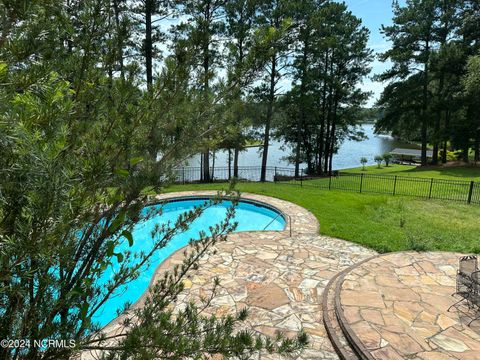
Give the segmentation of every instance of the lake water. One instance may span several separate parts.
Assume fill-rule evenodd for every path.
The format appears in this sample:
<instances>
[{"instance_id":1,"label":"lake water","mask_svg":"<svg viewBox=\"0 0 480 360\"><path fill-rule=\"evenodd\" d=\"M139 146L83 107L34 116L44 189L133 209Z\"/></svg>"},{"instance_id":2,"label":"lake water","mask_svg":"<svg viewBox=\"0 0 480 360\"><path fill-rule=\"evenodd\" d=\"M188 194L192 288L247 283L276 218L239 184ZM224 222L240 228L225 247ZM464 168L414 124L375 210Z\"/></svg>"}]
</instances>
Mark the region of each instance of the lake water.
<instances>
[{"instance_id":1,"label":"lake water","mask_svg":"<svg viewBox=\"0 0 480 360\"><path fill-rule=\"evenodd\" d=\"M412 148L412 144L407 144L396 140L390 136L374 134L374 124L364 124L362 127L367 139L360 141L347 140L343 142L338 152L333 158L333 169L338 170L362 166L359 159L366 156L369 165L375 165L374 156L381 155L398 147L407 148ZM267 165L274 167L294 167L285 158L291 154L291 149L283 143L278 141L272 141L269 148L268 161ZM261 166L261 152L259 146L248 148L239 154L239 166ZM228 167L228 151L218 151L215 155L215 167ZM188 161L188 166L196 167L200 166L200 156L196 156Z\"/></svg>"}]
</instances>

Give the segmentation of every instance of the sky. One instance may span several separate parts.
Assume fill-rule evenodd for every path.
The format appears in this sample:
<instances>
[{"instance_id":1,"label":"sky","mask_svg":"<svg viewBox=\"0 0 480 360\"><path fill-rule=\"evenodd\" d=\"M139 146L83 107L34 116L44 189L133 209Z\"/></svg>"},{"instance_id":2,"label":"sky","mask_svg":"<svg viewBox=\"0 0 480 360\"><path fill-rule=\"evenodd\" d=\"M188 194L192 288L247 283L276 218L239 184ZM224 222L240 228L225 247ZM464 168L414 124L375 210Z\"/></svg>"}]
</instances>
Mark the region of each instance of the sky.
<instances>
[{"instance_id":1,"label":"sky","mask_svg":"<svg viewBox=\"0 0 480 360\"><path fill-rule=\"evenodd\" d=\"M363 25L367 27L370 31L369 47L376 53L381 53L390 48L390 43L386 40L380 32L381 25L388 25L392 23L392 0L344 0L351 12L356 16L362 19ZM372 96L368 102L367 106L372 106L379 97L383 89L383 83L375 82L370 79L365 79L362 89L373 92ZM389 68L390 64L381 62L376 58L372 64L372 70L371 75L378 74ZM400 1L400 4L403 5L405 1Z\"/></svg>"}]
</instances>

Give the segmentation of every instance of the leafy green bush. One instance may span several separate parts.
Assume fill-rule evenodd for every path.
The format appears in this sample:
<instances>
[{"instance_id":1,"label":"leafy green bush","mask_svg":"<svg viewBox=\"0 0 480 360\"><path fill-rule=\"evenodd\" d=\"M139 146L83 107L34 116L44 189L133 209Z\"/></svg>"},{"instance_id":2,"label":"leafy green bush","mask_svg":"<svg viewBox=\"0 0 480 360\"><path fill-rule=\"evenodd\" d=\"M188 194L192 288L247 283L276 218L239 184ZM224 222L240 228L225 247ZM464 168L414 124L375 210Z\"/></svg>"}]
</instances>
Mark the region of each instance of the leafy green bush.
<instances>
[{"instance_id":1,"label":"leafy green bush","mask_svg":"<svg viewBox=\"0 0 480 360\"><path fill-rule=\"evenodd\" d=\"M378 168L381 168L381 165L384 159L384 157L380 155L378 155L374 157L374 159L377 164Z\"/></svg>"},{"instance_id":2,"label":"leafy green bush","mask_svg":"<svg viewBox=\"0 0 480 360\"><path fill-rule=\"evenodd\" d=\"M366 157L362 157L360 160L360 161L362 165L362 171L365 171L365 166L368 162L368 159Z\"/></svg>"},{"instance_id":3,"label":"leafy green bush","mask_svg":"<svg viewBox=\"0 0 480 360\"><path fill-rule=\"evenodd\" d=\"M413 233L409 232L411 233L406 233L406 237L407 243L408 248L414 251L421 252L427 251L429 248L426 238L425 240L421 235Z\"/></svg>"},{"instance_id":4,"label":"leafy green bush","mask_svg":"<svg viewBox=\"0 0 480 360\"><path fill-rule=\"evenodd\" d=\"M383 159L385 163L386 167L388 167L389 166L391 161L393 157L394 156L390 153L386 153L383 155Z\"/></svg>"}]
</instances>

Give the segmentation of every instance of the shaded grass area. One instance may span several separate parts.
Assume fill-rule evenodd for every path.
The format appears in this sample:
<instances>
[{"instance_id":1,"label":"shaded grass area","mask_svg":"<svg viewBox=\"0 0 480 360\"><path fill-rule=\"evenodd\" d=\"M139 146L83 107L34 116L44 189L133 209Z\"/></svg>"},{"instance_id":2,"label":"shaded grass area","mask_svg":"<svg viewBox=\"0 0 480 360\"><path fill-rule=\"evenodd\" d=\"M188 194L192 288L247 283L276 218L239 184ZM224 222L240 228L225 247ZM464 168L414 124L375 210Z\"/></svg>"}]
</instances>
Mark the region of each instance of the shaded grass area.
<instances>
[{"instance_id":1,"label":"shaded grass area","mask_svg":"<svg viewBox=\"0 0 480 360\"><path fill-rule=\"evenodd\" d=\"M387 167L383 165L380 169L376 166L368 166L364 172L365 174L388 175L408 176L451 180L474 181L480 181L480 166L449 166L423 167L408 165L393 164ZM356 168L341 170L341 172L350 173L359 173L363 172L361 167Z\"/></svg>"},{"instance_id":2,"label":"shaded grass area","mask_svg":"<svg viewBox=\"0 0 480 360\"><path fill-rule=\"evenodd\" d=\"M394 197L386 195L361 194L317 189L284 184L263 183L238 183L237 190L275 197L295 203L311 211L321 223L321 234L348 240L369 247L380 252L388 252L406 250L426 251L430 250L480 253L480 206L462 204L432 200L422 200L404 197ZM220 190L228 188L228 184L198 184L193 185L175 185L166 189L167 192L196 190Z\"/></svg>"}]
</instances>

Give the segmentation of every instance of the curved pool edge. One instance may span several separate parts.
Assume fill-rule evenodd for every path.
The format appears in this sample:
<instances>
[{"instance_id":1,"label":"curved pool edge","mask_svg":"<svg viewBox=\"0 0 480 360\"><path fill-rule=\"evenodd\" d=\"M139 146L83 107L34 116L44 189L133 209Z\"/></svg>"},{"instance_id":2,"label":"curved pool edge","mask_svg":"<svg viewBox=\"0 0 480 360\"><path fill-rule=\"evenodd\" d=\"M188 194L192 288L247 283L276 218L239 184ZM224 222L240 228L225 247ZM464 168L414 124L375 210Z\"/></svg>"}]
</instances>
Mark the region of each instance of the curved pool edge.
<instances>
[{"instance_id":1,"label":"curved pool edge","mask_svg":"<svg viewBox=\"0 0 480 360\"><path fill-rule=\"evenodd\" d=\"M248 193L241 193L239 200L253 203L277 212L283 216L285 221L285 228L282 230L267 230L239 231L227 235L231 238L244 233L273 233L284 236L290 237L294 234L318 234L320 230L320 224L315 216L309 211L293 203L273 197ZM218 191L189 191L185 192L177 192L161 194L155 196L149 201L147 205L153 205L165 202L207 198L211 199L218 196ZM158 278L159 273L167 270L171 267L173 258L180 253L185 251L190 245L186 245L171 254L155 268L147 288L142 294L130 307L130 311L141 307L149 293L152 286ZM116 317L100 329L99 332L106 332L121 331L123 319L129 314L127 313ZM228 200L229 196L225 197L219 196Z\"/></svg>"},{"instance_id":2,"label":"curved pool edge","mask_svg":"<svg viewBox=\"0 0 480 360\"><path fill-rule=\"evenodd\" d=\"M289 224L289 220L291 220L292 234L319 234L320 230L320 223L313 213L298 205L289 201L270 196L256 194L252 193L242 192L240 196L240 200L244 201L246 200L258 203L281 213L287 216L286 220L287 224L285 229L282 231L288 231ZM154 196L152 201L161 201L175 198L190 197L214 197L218 195L218 191L191 191L167 193Z\"/></svg>"},{"instance_id":3,"label":"curved pool edge","mask_svg":"<svg viewBox=\"0 0 480 360\"><path fill-rule=\"evenodd\" d=\"M281 216L285 223L284 229L280 230L270 230L266 229L270 224L267 225L264 230L248 230L236 231L233 233L252 232L256 232L273 231L277 232L290 231L291 223L289 219L290 215L286 214L281 210L274 206L262 201L242 197L209 195L198 195L176 196L159 199L158 200L156 196L154 201L149 200L146 206L153 206L162 204L167 203L184 201L191 200L205 200L207 201L215 199L230 201L233 200L237 200L241 202L250 204L270 210L278 214L277 216Z\"/></svg>"}]
</instances>

